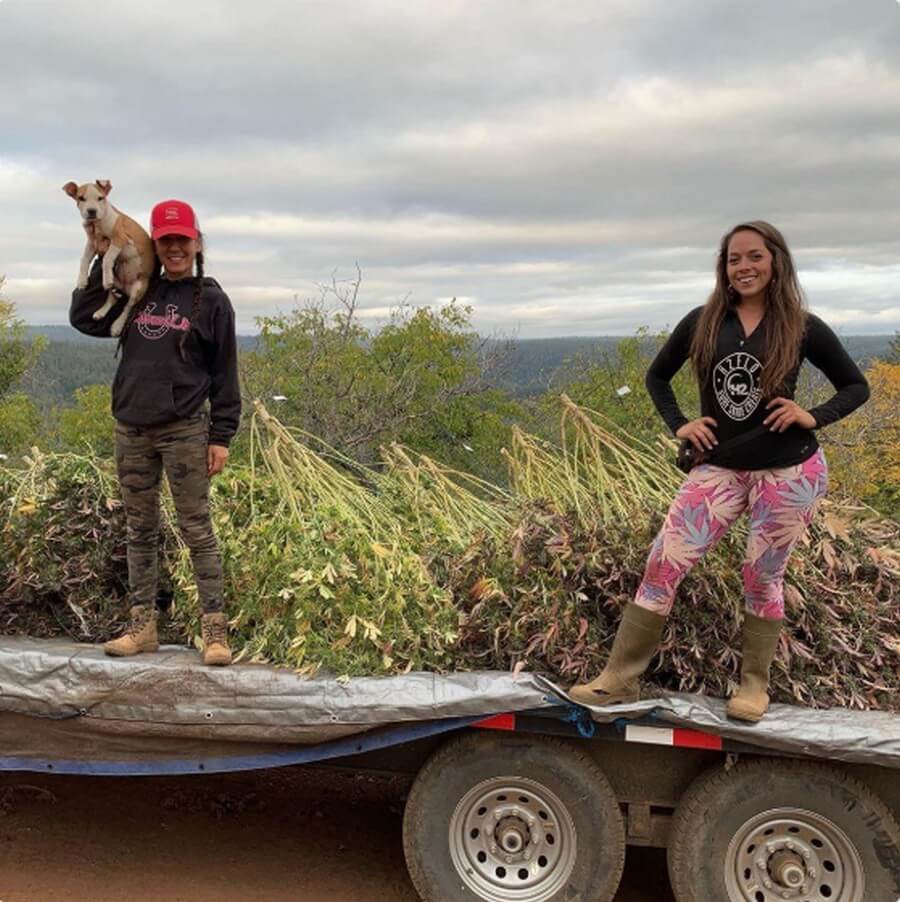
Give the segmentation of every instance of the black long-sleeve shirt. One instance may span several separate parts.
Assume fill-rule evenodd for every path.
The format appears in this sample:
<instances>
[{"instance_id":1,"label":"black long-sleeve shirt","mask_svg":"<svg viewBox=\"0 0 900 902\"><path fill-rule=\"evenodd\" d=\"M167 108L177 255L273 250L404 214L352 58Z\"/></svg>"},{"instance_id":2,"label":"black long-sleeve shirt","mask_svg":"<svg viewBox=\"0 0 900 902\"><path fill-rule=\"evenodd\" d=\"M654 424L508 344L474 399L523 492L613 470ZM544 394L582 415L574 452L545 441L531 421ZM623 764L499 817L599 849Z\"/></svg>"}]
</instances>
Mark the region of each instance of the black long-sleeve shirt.
<instances>
[{"instance_id":1,"label":"black long-sleeve shirt","mask_svg":"<svg viewBox=\"0 0 900 902\"><path fill-rule=\"evenodd\" d=\"M190 323L194 291L194 279L171 280L162 277L152 282L142 304L142 310L127 332L112 389L112 414L119 422L136 426L156 426L194 415L209 401L210 409L210 443L227 447L239 424L241 404L238 376L234 310L228 297L214 279L204 277L200 310L195 323ZM73 291L70 313L70 324L84 334L109 338L111 325L123 309L124 301L119 301L103 319L96 321L91 316L104 303L107 292L102 286L101 264L98 259L92 268L87 288ZM189 326L190 334L185 344L185 360L179 354L178 341Z\"/></svg>"},{"instance_id":2,"label":"black long-sleeve shirt","mask_svg":"<svg viewBox=\"0 0 900 902\"><path fill-rule=\"evenodd\" d=\"M718 425L714 430L720 445L759 426L770 412L765 406L771 399L762 396L761 375L766 356L764 322L747 337L733 307L727 313L721 327L710 377L700 388L701 414L715 419ZM801 362L806 358L829 379L837 392L828 400L810 411L819 429L846 416L869 398L869 388L866 380L835 334L819 317L809 313L797 367L788 376L780 396L793 399ZM818 444L813 431L793 425L781 433L768 431L731 449L716 449L709 458L711 463L733 469L757 470L789 466L803 462L816 452ZM657 409L673 434L688 421L678 405L670 381L689 357L692 338L703 308L698 306L681 320L649 368L646 378L646 386Z\"/></svg>"}]
</instances>

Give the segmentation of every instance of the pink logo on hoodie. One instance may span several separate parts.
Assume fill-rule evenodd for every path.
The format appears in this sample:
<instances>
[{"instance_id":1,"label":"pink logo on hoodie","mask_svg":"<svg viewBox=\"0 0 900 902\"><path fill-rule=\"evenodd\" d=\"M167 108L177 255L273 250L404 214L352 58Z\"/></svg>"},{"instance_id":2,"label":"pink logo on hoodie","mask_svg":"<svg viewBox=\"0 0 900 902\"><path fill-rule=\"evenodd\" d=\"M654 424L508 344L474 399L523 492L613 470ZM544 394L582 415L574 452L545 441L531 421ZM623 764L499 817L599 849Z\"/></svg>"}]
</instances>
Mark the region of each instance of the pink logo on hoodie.
<instances>
[{"instance_id":1,"label":"pink logo on hoodie","mask_svg":"<svg viewBox=\"0 0 900 902\"><path fill-rule=\"evenodd\" d=\"M177 306L170 304L166 306L166 316L152 314L156 307L156 303L149 303L143 311L137 316L135 320L139 333L148 340L158 340L165 336L172 329L184 331L190 330L190 320L179 314Z\"/></svg>"}]
</instances>

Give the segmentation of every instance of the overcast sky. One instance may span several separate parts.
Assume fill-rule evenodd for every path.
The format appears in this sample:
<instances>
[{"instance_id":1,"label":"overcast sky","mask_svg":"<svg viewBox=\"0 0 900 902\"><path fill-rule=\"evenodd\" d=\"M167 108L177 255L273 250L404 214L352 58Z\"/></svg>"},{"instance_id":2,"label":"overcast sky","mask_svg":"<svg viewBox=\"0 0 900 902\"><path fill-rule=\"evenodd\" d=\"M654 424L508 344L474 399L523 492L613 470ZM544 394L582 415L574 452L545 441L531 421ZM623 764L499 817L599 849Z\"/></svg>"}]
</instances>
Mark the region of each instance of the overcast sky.
<instances>
[{"instance_id":1,"label":"overcast sky","mask_svg":"<svg viewBox=\"0 0 900 902\"><path fill-rule=\"evenodd\" d=\"M219 279L235 304L241 331L253 331L254 321L316 294L316 284L363 268L362 306L374 323L397 303L435 304L455 296L470 303L478 330L525 337L631 333L641 325L663 328L706 299L711 283L719 236L741 219L767 218L787 234L812 308L843 334L892 332L900 327L900 7L898 0L547 0L371 0L193 0L186 2L0 0L3 72L0 81L0 271L8 277L4 293L29 323L64 323L83 241L76 206L60 189L66 181L112 180L114 204L146 225L152 203L174 195L194 204L207 240L207 272Z\"/></svg>"}]
</instances>

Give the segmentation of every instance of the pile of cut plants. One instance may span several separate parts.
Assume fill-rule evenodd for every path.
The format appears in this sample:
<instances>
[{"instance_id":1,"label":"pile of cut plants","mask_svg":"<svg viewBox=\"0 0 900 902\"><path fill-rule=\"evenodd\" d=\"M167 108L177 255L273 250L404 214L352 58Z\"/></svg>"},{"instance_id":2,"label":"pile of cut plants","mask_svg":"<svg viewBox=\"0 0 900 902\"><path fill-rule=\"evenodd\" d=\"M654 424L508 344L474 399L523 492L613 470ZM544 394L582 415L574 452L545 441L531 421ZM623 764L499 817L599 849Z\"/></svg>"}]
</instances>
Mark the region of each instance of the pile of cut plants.
<instances>
[{"instance_id":1,"label":"pile of cut plants","mask_svg":"<svg viewBox=\"0 0 900 902\"><path fill-rule=\"evenodd\" d=\"M495 486L400 446L382 448L380 467L364 467L306 434L287 428L257 402L249 423L250 463L231 467L213 482L211 502L225 567L226 601L237 659L289 667L303 674L381 675L420 670L530 669L567 684L596 674L607 656L621 611L639 584L648 549L682 477L674 467L671 441L643 442L562 396L558 440L552 444L514 429L506 453L510 487ZM775 701L900 711L900 525L849 499L828 498L792 556L786 580L787 623L772 676ZM98 457L33 452L22 469L0 468L0 621L4 632L99 642L116 633L128 608L123 514L112 462ZM739 523L683 582L660 651L646 680L658 688L724 696L732 692L740 667L741 573L747 527ZM189 555L177 534L171 500L164 494L160 556L176 601L163 617L164 634L174 641L196 643L197 606Z\"/></svg>"}]
</instances>

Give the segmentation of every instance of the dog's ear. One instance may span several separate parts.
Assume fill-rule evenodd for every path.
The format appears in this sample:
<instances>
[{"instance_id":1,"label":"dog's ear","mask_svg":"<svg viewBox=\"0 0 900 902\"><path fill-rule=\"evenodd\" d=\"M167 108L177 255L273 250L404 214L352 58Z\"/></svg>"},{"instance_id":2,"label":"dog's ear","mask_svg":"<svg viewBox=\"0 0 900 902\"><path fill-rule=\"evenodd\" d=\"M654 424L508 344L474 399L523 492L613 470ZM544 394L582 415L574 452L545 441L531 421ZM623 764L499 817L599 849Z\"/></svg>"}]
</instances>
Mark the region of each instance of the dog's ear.
<instances>
[{"instance_id":1,"label":"dog's ear","mask_svg":"<svg viewBox=\"0 0 900 902\"><path fill-rule=\"evenodd\" d=\"M78 187L75 182L69 181L63 186L62 190L70 197L75 198L77 194Z\"/></svg>"},{"instance_id":2,"label":"dog's ear","mask_svg":"<svg viewBox=\"0 0 900 902\"><path fill-rule=\"evenodd\" d=\"M96 184L101 191L106 195L110 193L112 189L112 183L108 180L96 180Z\"/></svg>"}]
</instances>

